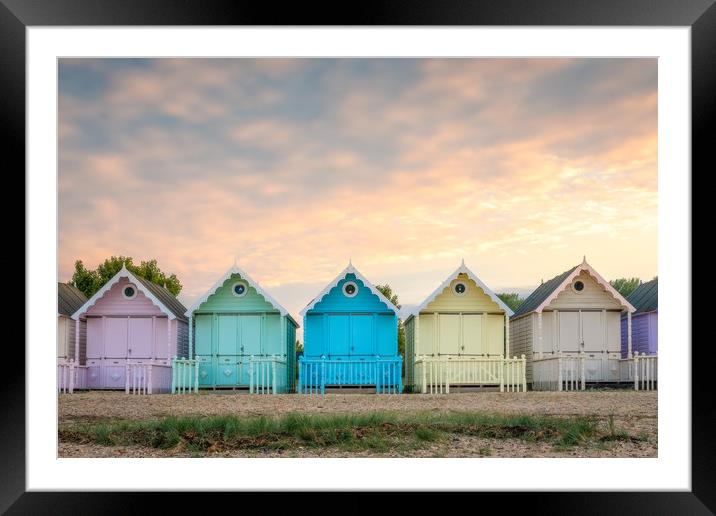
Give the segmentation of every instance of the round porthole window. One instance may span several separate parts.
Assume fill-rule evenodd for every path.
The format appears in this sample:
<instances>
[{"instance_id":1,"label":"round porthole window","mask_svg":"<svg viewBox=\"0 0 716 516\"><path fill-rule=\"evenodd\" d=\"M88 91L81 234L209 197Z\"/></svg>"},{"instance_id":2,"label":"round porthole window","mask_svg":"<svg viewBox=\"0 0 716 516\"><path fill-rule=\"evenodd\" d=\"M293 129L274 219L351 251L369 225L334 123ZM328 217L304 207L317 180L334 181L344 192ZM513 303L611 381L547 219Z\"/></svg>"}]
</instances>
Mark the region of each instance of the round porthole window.
<instances>
[{"instance_id":1,"label":"round porthole window","mask_svg":"<svg viewBox=\"0 0 716 516\"><path fill-rule=\"evenodd\" d=\"M343 292L346 297L354 297L358 292L358 286L353 282L346 282L343 286Z\"/></svg>"},{"instance_id":2,"label":"round porthole window","mask_svg":"<svg viewBox=\"0 0 716 516\"><path fill-rule=\"evenodd\" d=\"M466 284L461 282L459 282L454 285L453 290L456 296L457 295L464 295L467 289L466 288Z\"/></svg>"},{"instance_id":3,"label":"round porthole window","mask_svg":"<svg viewBox=\"0 0 716 516\"><path fill-rule=\"evenodd\" d=\"M584 283L580 280L576 280L572 285L574 291L578 292L582 292L584 289Z\"/></svg>"},{"instance_id":4,"label":"round porthole window","mask_svg":"<svg viewBox=\"0 0 716 516\"><path fill-rule=\"evenodd\" d=\"M123 288L123 289L122 293L124 298L129 299L133 299L136 297L137 293L136 287L133 285L128 285Z\"/></svg>"},{"instance_id":5,"label":"round porthole window","mask_svg":"<svg viewBox=\"0 0 716 516\"><path fill-rule=\"evenodd\" d=\"M243 282L236 282L232 287L232 294L238 297L242 297L245 296L248 290L247 285Z\"/></svg>"}]
</instances>

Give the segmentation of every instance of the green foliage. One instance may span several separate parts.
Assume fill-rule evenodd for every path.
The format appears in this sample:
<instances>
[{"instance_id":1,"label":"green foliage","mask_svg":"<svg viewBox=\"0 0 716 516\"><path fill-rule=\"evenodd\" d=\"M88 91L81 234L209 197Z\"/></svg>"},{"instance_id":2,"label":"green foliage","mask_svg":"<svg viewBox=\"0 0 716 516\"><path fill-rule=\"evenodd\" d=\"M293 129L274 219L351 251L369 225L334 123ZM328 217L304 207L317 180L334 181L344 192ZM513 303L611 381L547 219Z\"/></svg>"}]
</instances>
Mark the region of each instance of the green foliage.
<instances>
[{"instance_id":1,"label":"green foliage","mask_svg":"<svg viewBox=\"0 0 716 516\"><path fill-rule=\"evenodd\" d=\"M501 299L508 307L514 311L524 302L524 298L520 297L518 293L497 293L497 297Z\"/></svg>"},{"instance_id":2,"label":"green foliage","mask_svg":"<svg viewBox=\"0 0 716 516\"><path fill-rule=\"evenodd\" d=\"M89 298L93 295L125 265L128 270L137 276L141 277L159 285L164 285L173 295L177 296L183 287L175 274L167 275L161 271L157 264L157 260L142 261L139 265L134 265L132 257L118 256L111 256L98 265L96 269L88 270L80 259L75 262L75 270L70 284L75 286Z\"/></svg>"},{"instance_id":3,"label":"green foliage","mask_svg":"<svg viewBox=\"0 0 716 516\"><path fill-rule=\"evenodd\" d=\"M401 307L397 294L393 293L392 288L388 283L381 285L376 285L376 289L380 291L396 308L400 309ZM399 318L398 323L398 354L404 357L405 355L405 348L406 338L404 325L402 319ZM403 363L403 368L405 367L405 363Z\"/></svg>"},{"instance_id":4,"label":"green foliage","mask_svg":"<svg viewBox=\"0 0 716 516\"><path fill-rule=\"evenodd\" d=\"M631 278L620 278L610 281L611 286L615 288L624 298L628 297L642 282L640 278L633 277Z\"/></svg>"}]
</instances>

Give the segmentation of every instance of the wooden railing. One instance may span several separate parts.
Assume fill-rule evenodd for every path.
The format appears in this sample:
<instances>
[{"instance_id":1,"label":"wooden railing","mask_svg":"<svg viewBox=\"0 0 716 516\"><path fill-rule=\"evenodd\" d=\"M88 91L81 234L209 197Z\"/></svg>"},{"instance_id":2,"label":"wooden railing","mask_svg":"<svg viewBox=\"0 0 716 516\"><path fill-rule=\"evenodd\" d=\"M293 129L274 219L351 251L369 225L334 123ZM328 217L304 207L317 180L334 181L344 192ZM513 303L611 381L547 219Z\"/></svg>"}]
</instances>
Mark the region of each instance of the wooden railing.
<instances>
[{"instance_id":1,"label":"wooden railing","mask_svg":"<svg viewBox=\"0 0 716 516\"><path fill-rule=\"evenodd\" d=\"M171 366L163 364L158 364L151 362L146 363L127 363L125 366L125 393L130 394L153 394L163 392L168 392L171 384Z\"/></svg>"},{"instance_id":2,"label":"wooden railing","mask_svg":"<svg viewBox=\"0 0 716 516\"><path fill-rule=\"evenodd\" d=\"M57 388L60 393L73 393L75 389L87 389L87 367L85 366L75 364L74 360L69 360L58 363L58 371Z\"/></svg>"},{"instance_id":3,"label":"wooden railing","mask_svg":"<svg viewBox=\"0 0 716 516\"><path fill-rule=\"evenodd\" d=\"M560 353L552 356L534 359L532 365L532 371L533 381L532 386L533 390L549 390L553 391L574 390L585 390L585 363L586 359L584 353L576 355L565 355Z\"/></svg>"},{"instance_id":4,"label":"wooden railing","mask_svg":"<svg viewBox=\"0 0 716 516\"><path fill-rule=\"evenodd\" d=\"M377 393L388 393L397 394L402 392L402 357L383 358L377 357L362 360L358 359L332 359L324 358L308 359L302 356L298 359L299 370L298 393L318 393L324 394L326 386L375 386Z\"/></svg>"},{"instance_id":5,"label":"wooden railing","mask_svg":"<svg viewBox=\"0 0 716 516\"><path fill-rule=\"evenodd\" d=\"M633 382L635 390L656 390L658 381L658 355L648 355L644 353L640 354L637 351L632 358L620 359L620 381L625 382Z\"/></svg>"},{"instance_id":6,"label":"wooden railing","mask_svg":"<svg viewBox=\"0 0 716 516\"><path fill-rule=\"evenodd\" d=\"M193 392L198 393L198 365L197 360L193 359L179 358L175 357L172 359L171 376L171 393L185 394Z\"/></svg>"},{"instance_id":7,"label":"wooden railing","mask_svg":"<svg viewBox=\"0 0 716 516\"><path fill-rule=\"evenodd\" d=\"M249 392L257 394L266 394L270 393L274 394L287 392L287 361L285 357L272 355L272 356L249 357Z\"/></svg>"},{"instance_id":8,"label":"wooden railing","mask_svg":"<svg viewBox=\"0 0 716 516\"><path fill-rule=\"evenodd\" d=\"M414 363L415 390L424 393L450 393L450 386L499 386L501 392L509 392L526 391L526 358L522 357L505 358L500 356L494 357L441 357L419 356Z\"/></svg>"}]
</instances>

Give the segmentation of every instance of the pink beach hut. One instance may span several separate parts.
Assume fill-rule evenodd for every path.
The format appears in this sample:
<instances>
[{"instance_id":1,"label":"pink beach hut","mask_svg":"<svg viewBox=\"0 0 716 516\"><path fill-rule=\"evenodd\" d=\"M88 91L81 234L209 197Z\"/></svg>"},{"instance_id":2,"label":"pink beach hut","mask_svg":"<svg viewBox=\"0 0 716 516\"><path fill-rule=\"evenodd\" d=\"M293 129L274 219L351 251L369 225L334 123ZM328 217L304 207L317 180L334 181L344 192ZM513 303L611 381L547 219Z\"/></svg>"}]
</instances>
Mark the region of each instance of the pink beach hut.
<instances>
[{"instance_id":1,"label":"pink beach hut","mask_svg":"<svg viewBox=\"0 0 716 516\"><path fill-rule=\"evenodd\" d=\"M142 393L147 394L171 391L171 359L175 356L186 356L188 351L188 324L185 315L186 309L166 288L133 274L124 267L80 308L71 316L77 326L86 321L86 343L87 387L91 389L111 389L124 390L128 393Z\"/></svg>"}]
</instances>

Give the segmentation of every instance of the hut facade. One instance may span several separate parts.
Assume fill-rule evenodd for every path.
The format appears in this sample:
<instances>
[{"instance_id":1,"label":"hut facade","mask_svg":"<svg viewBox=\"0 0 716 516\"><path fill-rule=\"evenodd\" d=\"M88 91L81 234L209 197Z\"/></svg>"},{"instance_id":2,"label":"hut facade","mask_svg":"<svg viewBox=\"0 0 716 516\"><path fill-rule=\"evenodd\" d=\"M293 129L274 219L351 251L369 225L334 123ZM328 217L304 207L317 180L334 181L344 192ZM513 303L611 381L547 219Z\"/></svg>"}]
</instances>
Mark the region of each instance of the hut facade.
<instances>
[{"instance_id":1,"label":"hut facade","mask_svg":"<svg viewBox=\"0 0 716 516\"><path fill-rule=\"evenodd\" d=\"M351 387L374 386L377 392L398 393L402 391L402 360L397 351L397 333L398 309L356 269L350 264L332 280L301 312L304 322L304 354L299 360L299 393L325 392L325 387Z\"/></svg>"},{"instance_id":2,"label":"hut facade","mask_svg":"<svg viewBox=\"0 0 716 516\"><path fill-rule=\"evenodd\" d=\"M635 353L646 355L656 355L658 351L658 278L639 285L628 297L628 301L637 309L632 315L632 343L631 350L628 344L628 327L626 317L622 318L621 332L622 342L622 358L629 358Z\"/></svg>"},{"instance_id":3,"label":"hut facade","mask_svg":"<svg viewBox=\"0 0 716 516\"><path fill-rule=\"evenodd\" d=\"M80 320L74 321L71 316L87 301L86 296L73 285L58 282L58 309L57 340L58 390L71 393L75 389L86 389L86 320Z\"/></svg>"},{"instance_id":4,"label":"hut facade","mask_svg":"<svg viewBox=\"0 0 716 516\"><path fill-rule=\"evenodd\" d=\"M87 387L91 389L123 389L129 393L147 393L168 392L171 388L171 358L178 355L185 356L187 352L188 328L184 306L164 287L137 276L124 267L73 314L72 318L77 322L86 321L87 328L86 345Z\"/></svg>"},{"instance_id":5,"label":"hut facade","mask_svg":"<svg viewBox=\"0 0 716 516\"><path fill-rule=\"evenodd\" d=\"M510 356L509 318L514 312L463 263L408 316L405 322L406 342L406 385L412 392L450 392L451 388L466 386L499 386L501 390L525 390L525 359Z\"/></svg>"},{"instance_id":6,"label":"hut facade","mask_svg":"<svg viewBox=\"0 0 716 516\"><path fill-rule=\"evenodd\" d=\"M526 381L535 389L546 390L584 389L586 384L600 384L630 381L630 368L634 365L621 360L621 318L624 313L627 329L627 346L631 348L631 317L636 309L587 263L586 258L582 263L543 283L518 307L510 321L511 345L515 354L524 354L527 359Z\"/></svg>"},{"instance_id":7,"label":"hut facade","mask_svg":"<svg viewBox=\"0 0 716 516\"><path fill-rule=\"evenodd\" d=\"M285 308L244 271L235 264L185 312L191 328L188 355L174 363L174 391L183 392L188 388L195 391L199 388L245 388L254 393L276 393L295 392L295 348L297 323Z\"/></svg>"}]
</instances>

